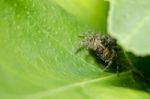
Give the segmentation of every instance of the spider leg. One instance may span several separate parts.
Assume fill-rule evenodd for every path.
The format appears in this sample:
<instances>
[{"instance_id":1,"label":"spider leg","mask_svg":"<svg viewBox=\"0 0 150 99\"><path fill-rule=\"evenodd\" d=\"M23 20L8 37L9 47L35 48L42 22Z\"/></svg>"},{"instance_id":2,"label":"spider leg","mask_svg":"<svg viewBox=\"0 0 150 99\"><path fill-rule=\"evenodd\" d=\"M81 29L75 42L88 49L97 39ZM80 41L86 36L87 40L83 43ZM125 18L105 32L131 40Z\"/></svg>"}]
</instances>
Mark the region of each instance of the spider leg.
<instances>
[{"instance_id":1,"label":"spider leg","mask_svg":"<svg viewBox=\"0 0 150 99\"><path fill-rule=\"evenodd\" d=\"M109 61L107 65L103 70L104 71L105 71L112 65L112 61L113 60Z\"/></svg>"},{"instance_id":2,"label":"spider leg","mask_svg":"<svg viewBox=\"0 0 150 99\"><path fill-rule=\"evenodd\" d=\"M116 67L117 71L116 72L118 77L119 75L119 67L117 62L116 64L118 65Z\"/></svg>"},{"instance_id":3,"label":"spider leg","mask_svg":"<svg viewBox=\"0 0 150 99\"><path fill-rule=\"evenodd\" d=\"M113 50L113 54L115 59L114 60L117 66L116 67L116 71L118 77L119 75L119 66L117 61L116 60L117 55L115 50Z\"/></svg>"},{"instance_id":4,"label":"spider leg","mask_svg":"<svg viewBox=\"0 0 150 99\"><path fill-rule=\"evenodd\" d=\"M102 70L105 71L111 66L116 55L116 51L113 49L112 48L112 53L111 57L107 60L104 62L108 62L107 66ZM118 68L118 67L117 66L117 68ZM117 71L118 71L118 70L117 69Z\"/></svg>"},{"instance_id":5,"label":"spider leg","mask_svg":"<svg viewBox=\"0 0 150 99\"><path fill-rule=\"evenodd\" d=\"M82 48L83 47L85 46L85 41L83 39L78 45L76 49L75 50L75 54L77 54Z\"/></svg>"}]
</instances>

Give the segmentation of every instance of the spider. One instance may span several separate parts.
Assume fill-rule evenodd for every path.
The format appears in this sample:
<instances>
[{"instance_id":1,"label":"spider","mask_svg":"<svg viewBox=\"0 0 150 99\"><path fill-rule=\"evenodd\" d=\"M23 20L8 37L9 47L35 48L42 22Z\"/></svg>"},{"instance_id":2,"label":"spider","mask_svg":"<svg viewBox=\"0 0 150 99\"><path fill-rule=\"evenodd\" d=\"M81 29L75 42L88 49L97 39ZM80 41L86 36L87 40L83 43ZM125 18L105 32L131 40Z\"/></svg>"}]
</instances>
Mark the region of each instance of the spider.
<instances>
[{"instance_id":1,"label":"spider","mask_svg":"<svg viewBox=\"0 0 150 99\"><path fill-rule=\"evenodd\" d=\"M76 51L76 54L82 47L86 47L88 51L89 50L90 50L94 52L96 56L107 64L107 65L104 69L104 71L110 67L113 63L115 63L117 56L117 46L116 39L115 39L109 35L99 34L101 33L97 33L91 32L93 33L84 33L83 36L80 36L82 39ZM117 67L117 72L119 68L117 65L116 69Z\"/></svg>"}]
</instances>

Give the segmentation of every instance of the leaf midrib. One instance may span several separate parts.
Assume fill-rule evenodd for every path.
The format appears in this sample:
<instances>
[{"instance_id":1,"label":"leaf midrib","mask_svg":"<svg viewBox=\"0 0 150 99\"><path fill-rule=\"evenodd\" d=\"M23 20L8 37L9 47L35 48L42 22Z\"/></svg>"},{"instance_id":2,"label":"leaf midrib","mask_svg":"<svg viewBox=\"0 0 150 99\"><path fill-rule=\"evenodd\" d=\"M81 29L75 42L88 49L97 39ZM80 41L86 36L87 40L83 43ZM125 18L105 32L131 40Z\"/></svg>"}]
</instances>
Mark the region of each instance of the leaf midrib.
<instances>
[{"instance_id":1,"label":"leaf midrib","mask_svg":"<svg viewBox=\"0 0 150 99\"><path fill-rule=\"evenodd\" d=\"M97 82L105 80L113 77L117 75L113 74L112 75L106 76L105 77L92 79L80 82L78 82L71 84L63 86L53 89L52 89L45 91L40 92L30 95L26 95L22 97L26 97L23 99L37 99L42 98L48 96L49 96L60 93L67 90L78 87L81 87L88 84L92 84Z\"/></svg>"}]
</instances>

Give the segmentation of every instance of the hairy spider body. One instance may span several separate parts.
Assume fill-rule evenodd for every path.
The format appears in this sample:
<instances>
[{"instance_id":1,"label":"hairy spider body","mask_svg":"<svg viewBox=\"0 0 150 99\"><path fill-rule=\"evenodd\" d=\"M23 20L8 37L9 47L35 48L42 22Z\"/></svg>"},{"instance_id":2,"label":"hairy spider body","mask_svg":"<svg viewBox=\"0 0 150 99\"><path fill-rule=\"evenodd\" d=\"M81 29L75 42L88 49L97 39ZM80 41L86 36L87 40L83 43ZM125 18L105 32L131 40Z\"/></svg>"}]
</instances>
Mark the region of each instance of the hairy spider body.
<instances>
[{"instance_id":1,"label":"hairy spider body","mask_svg":"<svg viewBox=\"0 0 150 99\"><path fill-rule=\"evenodd\" d=\"M81 47L85 46L88 50L91 50L95 52L96 56L106 63L107 65L104 70L105 70L111 66L114 61L115 63L115 61L117 57L117 44L115 39L108 35L103 35L99 33L93 33L89 34L86 34L82 36L82 40L81 41L78 50L77 48L77 52ZM118 66L117 69L118 71Z\"/></svg>"}]
</instances>

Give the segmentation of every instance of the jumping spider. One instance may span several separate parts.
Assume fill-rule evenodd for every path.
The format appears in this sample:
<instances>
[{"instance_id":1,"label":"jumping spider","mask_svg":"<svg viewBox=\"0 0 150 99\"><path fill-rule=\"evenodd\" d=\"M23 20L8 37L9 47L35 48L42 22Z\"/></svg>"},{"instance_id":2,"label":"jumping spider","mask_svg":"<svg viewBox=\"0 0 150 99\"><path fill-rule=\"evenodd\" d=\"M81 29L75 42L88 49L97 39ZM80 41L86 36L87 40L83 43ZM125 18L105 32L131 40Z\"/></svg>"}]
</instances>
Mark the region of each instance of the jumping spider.
<instances>
[{"instance_id":1,"label":"jumping spider","mask_svg":"<svg viewBox=\"0 0 150 99\"><path fill-rule=\"evenodd\" d=\"M107 64L107 65L104 69L104 71L109 68L112 64L113 63L116 61L117 55L117 46L116 39L112 38L111 36L98 33L86 33L88 34L84 34L83 36L80 36L82 39L76 52L78 52L82 47L86 47L88 50L92 50L96 55L96 56ZM118 72L118 66L116 67L117 69Z\"/></svg>"}]
</instances>

